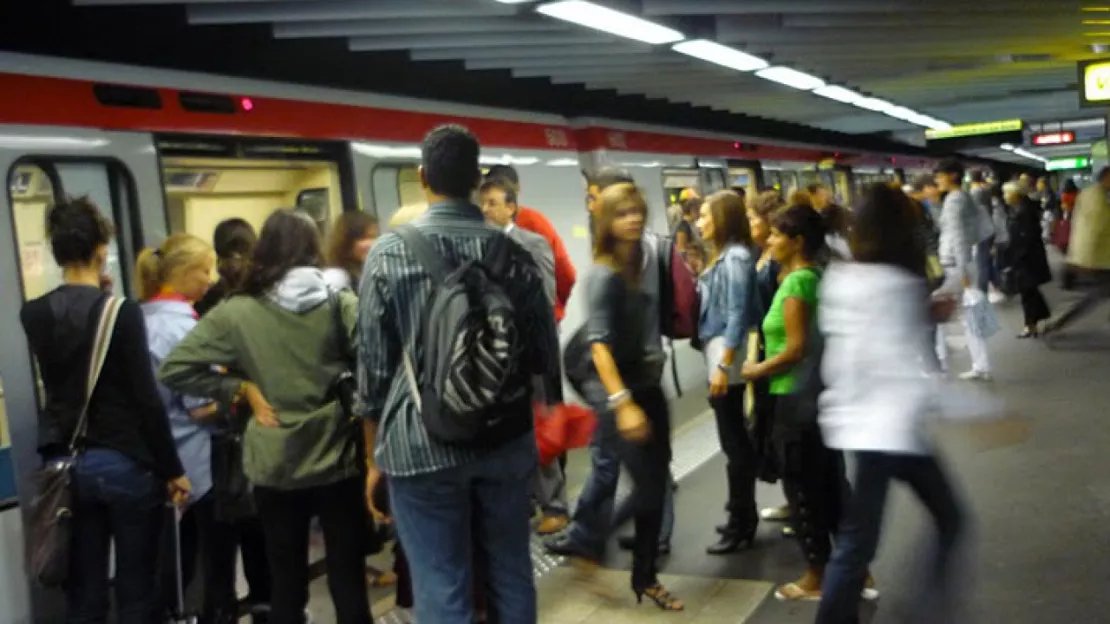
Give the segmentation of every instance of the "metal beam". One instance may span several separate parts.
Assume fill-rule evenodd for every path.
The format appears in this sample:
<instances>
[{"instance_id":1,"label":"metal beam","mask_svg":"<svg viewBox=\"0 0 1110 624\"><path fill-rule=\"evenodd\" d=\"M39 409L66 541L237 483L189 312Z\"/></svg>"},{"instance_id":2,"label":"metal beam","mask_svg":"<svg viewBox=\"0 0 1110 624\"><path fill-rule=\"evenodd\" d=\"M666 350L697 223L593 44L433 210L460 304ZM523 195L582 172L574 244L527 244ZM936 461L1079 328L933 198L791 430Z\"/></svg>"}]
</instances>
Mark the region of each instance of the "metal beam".
<instances>
[{"instance_id":1,"label":"metal beam","mask_svg":"<svg viewBox=\"0 0 1110 624\"><path fill-rule=\"evenodd\" d=\"M352 20L365 19L435 18L467 18L479 15L503 16L516 14L516 7L495 2L471 3L448 2L441 0L431 0L424 2L413 2L409 0L374 0L370 2L362 0L288 0L277 2L238 1L187 6L188 23L199 25L225 25L243 23Z\"/></svg>"},{"instance_id":2,"label":"metal beam","mask_svg":"<svg viewBox=\"0 0 1110 624\"><path fill-rule=\"evenodd\" d=\"M386 36L411 36L474 33L550 32L569 30L565 25L551 21L518 20L512 17L475 17L454 19L383 19L289 22L273 24L274 37L281 39L320 37Z\"/></svg>"},{"instance_id":3,"label":"metal beam","mask_svg":"<svg viewBox=\"0 0 1110 624\"><path fill-rule=\"evenodd\" d=\"M959 28L975 26L998 27L1010 27L1029 34L1039 32L1040 28L1050 25L1067 24L1075 27L1079 25L1074 5L1069 10L1049 3L1040 4L1035 8L1022 11L1003 11L978 8L979 2L972 5L962 4L959 9L959 19L953 19L952 14L945 12L886 13L882 12L831 14L825 12L810 14L792 14L783 16L781 25L785 28L810 28L847 29L864 28L879 29L917 24L924 28L949 26Z\"/></svg>"},{"instance_id":4,"label":"metal beam","mask_svg":"<svg viewBox=\"0 0 1110 624\"><path fill-rule=\"evenodd\" d=\"M450 48L473 46L489 47L494 46L513 47L531 45L590 45L608 41L590 33L571 31L567 33L539 34L514 33L493 35L481 35L477 34L419 38L400 36L374 37L357 37L349 39L349 49L353 51L379 51L390 50Z\"/></svg>"},{"instance_id":5,"label":"metal beam","mask_svg":"<svg viewBox=\"0 0 1110 624\"><path fill-rule=\"evenodd\" d=\"M230 0L72 0L73 5L78 6L133 6L156 5L204 4L226 4ZM243 2L252 2L256 3L269 2L294 2L303 0L237 0Z\"/></svg>"},{"instance_id":6,"label":"metal beam","mask_svg":"<svg viewBox=\"0 0 1110 624\"><path fill-rule=\"evenodd\" d=\"M964 4L955 5L942 2L921 2L917 0L796 0L697 0L642 0L643 14L652 16L679 15L777 14L895 13L900 12L908 17L923 13L947 13L953 15L953 19L964 19L960 13L951 13L958 7L962 9ZM981 9L989 7L1000 11L1021 12L1043 10L1047 7L1054 7L1058 10L1068 8L1074 12L1076 7L1073 0L980 0L977 4Z\"/></svg>"},{"instance_id":7,"label":"metal beam","mask_svg":"<svg viewBox=\"0 0 1110 624\"><path fill-rule=\"evenodd\" d=\"M491 47L480 47L470 48L466 47L420 50L413 50L410 55L413 60L426 61L469 59L499 59L507 57L518 58L541 58L582 56L586 57L621 56L640 55L651 52L653 48L646 46L632 46L623 42L615 42L610 44L597 44L589 46L561 46Z\"/></svg>"},{"instance_id":8,"label":"metal beam","mask_svg":"<svg viewBox=\"0 0 1110 624\"><path fill-rule=\"evenodd\" d=\"M686 66L653 68L647 67L638 68L620 67L570 68L565 69L553 68L522 68L513 70L513 75L521 77L547 77L570 78L582 80L615 81L627 80L636 77L647 80L652 77L681 76L695 74L699 72L697 68Z\"/></svg>"},{"instance_id":9,"label":"metal beam","mask_svg":"<svg viewBox=\"0 0 1110 624\"><path fill-rule=\"evenodd\" d=\"M679 66L689 67L693 64L687 59L676 55L671 57L659 58L655 55L632 55L634 56L589 57L565 57L518 59L511 58L497 59L464 60L467 69L479 70L509 68L522 69L549 70L553 72L574 71L579 69L612 68L619 71L623 68L659 68Z\"/></svg>"}]
</instances>

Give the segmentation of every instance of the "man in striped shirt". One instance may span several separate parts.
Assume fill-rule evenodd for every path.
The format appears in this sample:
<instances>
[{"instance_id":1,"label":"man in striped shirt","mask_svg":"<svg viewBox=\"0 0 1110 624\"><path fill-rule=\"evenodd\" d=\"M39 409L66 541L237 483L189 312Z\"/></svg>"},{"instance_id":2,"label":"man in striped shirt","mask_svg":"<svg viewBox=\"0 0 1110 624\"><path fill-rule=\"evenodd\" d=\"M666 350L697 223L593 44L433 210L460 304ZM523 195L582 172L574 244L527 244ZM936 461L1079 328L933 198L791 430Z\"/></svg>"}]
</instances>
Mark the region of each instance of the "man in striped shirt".
<instances>
[{"instance_id":1,"label":"man in striped shirt","mask_svg":"<svg viewBox=\"0 0 1110 624\"><path fill-rule=\"evenodd\" d=\"M358 370L361 414L373 424L368 433L375 451L368 462L368 488L372 488L383 473L389 476L390 503L413 576L415 617L420 622L468 622L473 618L471 544L475 540L488 568L477 572L499 590L490 596L489 611L493 621L527 623L536 621L536 599L529 544L531 483L538 459L529 404L501 417L508 434L466 445L445 443L429 435L402 371L402 349L417 363L424 361L420 341L425 307L435 284L395 232L381 237L367 258L360 289ZM420 176L430 208L412 223L429 239L450 266L482 259L493 238L504 234L486 224L481 211L469 201L480 179L478 141L460 126L442 126L429 133L423 143ZM531 373L543 376L547 402L562 400L557 333L541 275L527 250L510 240L508 268L500 282L513 305Z\"/></svg>"}]
</instances>

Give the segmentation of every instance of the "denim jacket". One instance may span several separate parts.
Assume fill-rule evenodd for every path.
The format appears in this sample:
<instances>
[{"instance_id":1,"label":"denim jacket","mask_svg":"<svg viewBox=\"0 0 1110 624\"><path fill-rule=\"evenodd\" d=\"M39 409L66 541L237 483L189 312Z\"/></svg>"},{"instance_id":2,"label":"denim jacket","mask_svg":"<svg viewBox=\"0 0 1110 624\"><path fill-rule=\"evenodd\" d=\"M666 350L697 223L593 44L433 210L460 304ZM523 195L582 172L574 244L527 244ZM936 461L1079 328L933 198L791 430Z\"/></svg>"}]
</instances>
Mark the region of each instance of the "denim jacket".
<instances>
[{"instance_id":1,"label":"denim jacket","mask_svg":"<svg viewBox=\"0 0 1110 624\"><path fill-rule=\"evenodd\" d=\"M189 411L211 403L211 399L184 396L173 392L159 382L159 392L164 404L179 457L192 486L190 502L196 502L211 490L213 484L211 468L211 429L197 422L190 416ZM151 363L156 375L162 362L180 341L196 326L197 322L193 307L185 301L167 300L159 301L147 301L142 304L146 325Z\"/></svg>"},{"instance_id":2,"label":"denim jacket","mask_svg":"<svg viewBox=\"0 0 1110 624\"><path fill-rule=\"evenodd\" d=\"M725 347L737 351L739 359L745 358L749 331L758 321L755 312L755 257L750 249L742 245L733 244L726 247L716 263L705 271L699 279L698 288L700 303L699 336L703 344L708 344L712 338L724 336Z\"/></svg>"}]
</instances>

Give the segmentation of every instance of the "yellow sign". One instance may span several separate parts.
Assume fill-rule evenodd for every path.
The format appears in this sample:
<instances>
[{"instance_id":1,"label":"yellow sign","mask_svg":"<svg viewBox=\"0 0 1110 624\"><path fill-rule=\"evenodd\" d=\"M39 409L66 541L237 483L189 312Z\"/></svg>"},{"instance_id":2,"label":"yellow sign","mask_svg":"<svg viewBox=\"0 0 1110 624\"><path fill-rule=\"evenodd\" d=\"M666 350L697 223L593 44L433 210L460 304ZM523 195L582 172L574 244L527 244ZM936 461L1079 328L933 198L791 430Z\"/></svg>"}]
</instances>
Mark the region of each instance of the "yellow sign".
<instances>
[{"instance_id":1,"label":"yellow sign","mask_svg":"<svg viewBox=\"0 0 1110 624\"><path fill-rule=\"evenodd\" d=\"M989 122L956 126L946 129L932 129L926 130L926 138L931 140L956 138L961 137L1019 131L1023 130L1023 123L1021 119Z\"/></svg>"},{"instance_id":2,"label":"yellow sign","mask_svg":"<svg viewBox=\"0 0 1110 624\"><path fill-rule=\"evenodd\" d=\"M1110 61L1088 64L1083 69L1083 94L1084 100L1091 102L1110 101Z\"/></svg>"}]
</instances>

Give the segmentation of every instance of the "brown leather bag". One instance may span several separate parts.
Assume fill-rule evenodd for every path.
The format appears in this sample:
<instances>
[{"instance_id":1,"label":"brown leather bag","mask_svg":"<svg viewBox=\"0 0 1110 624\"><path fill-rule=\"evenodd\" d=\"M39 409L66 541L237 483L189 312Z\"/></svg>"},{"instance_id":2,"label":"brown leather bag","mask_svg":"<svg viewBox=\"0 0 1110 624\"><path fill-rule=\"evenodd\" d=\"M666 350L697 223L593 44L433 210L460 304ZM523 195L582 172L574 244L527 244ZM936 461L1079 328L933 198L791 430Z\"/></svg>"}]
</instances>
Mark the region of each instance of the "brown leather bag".
<instances>
[{"instance_id":1,"label":"brown leather bag","mask_svg":"<svg viewBox=\"0 0 1110 624\"><path fill-rule=\"evenodd\" d=\"M65 457L51 460L35 473L36 494L31 503L30 521L27 534L27 560L30 577L40 585L47 587L60 587L68 580L70 547L73 517L73 472L80 449L79 444L86 434L89 402L97 384L110 342L122 299L109 296L104 303L98 323L87 375L85 399Z\"/></svg>"}]
</instances>

